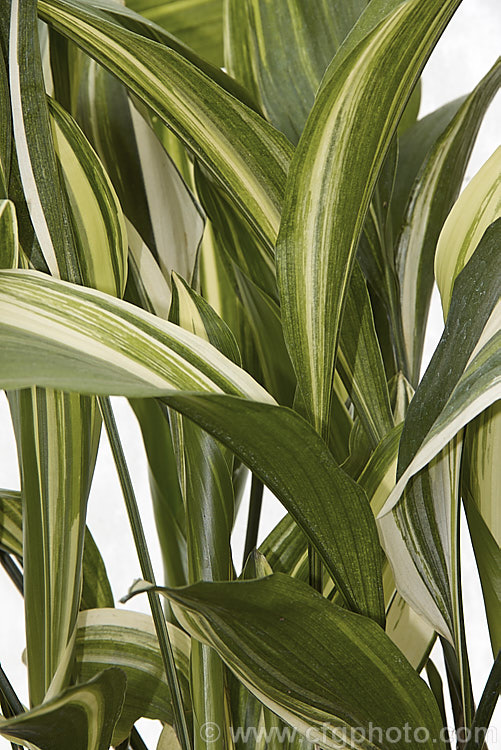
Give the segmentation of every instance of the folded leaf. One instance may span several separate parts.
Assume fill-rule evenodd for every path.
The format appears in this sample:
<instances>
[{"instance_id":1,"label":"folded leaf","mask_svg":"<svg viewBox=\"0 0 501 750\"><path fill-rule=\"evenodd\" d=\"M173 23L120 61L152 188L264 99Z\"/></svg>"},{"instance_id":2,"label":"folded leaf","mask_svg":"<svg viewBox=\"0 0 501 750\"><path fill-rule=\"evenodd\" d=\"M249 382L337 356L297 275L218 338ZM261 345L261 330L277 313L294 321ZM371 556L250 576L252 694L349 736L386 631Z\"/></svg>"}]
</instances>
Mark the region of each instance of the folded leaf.
<instances>
[{"instance_id":1,"label":"folded leaf","mask_svg":"<svg viewBox=\"0 0 501 750\"><path fill-rule=\"evenodd\" d=\"M171 724L173 719L170 695L154 625L150 616L133 612L111 609L94 609L80 613L76 638L76 655L75 678L77 682L87 682L107 666L118 665L127 678L123 706L113 733L113 745L117 745L128 736L135 721L141 717L161 720ZM189 674L190 638L182 631L169 623L169 634L183 693L184 706L189 706Z\"/></svg>"},{"instance_id":2,"label":"folded leaf","mask_svg":"<svg viewBox=\"0 0 501 750\"><path fill-rule=\"evenodd\" d=\"M212 645L240 680L269 708L294 727L310 741L325 748L338 748L341 740L347 747L387 748L389 727L399 727L402 733L390 742L396 749L408 746L404 739L404 725L416 741L416 731L421 734L423 748L444 748L443 741L439 737L441 718L432 693L380 628L373 622L340 608L329 602L305 584L282 574L276 574L264 579L226 583L201 583L181 589L158 589L185 614L183 620L193 636ZM369 736L370 726L381 729L380 737L376 731ZM134 588L134 593L149 588L145 585Z\"/></svg>"},{"instance_id":3,"label":"folded leaf","mask_svg":"<svg viewBox=\"0 0 501 750\"><path fill-rule=\"evenodd\" d=\"M7 355L0 363L0 385L21 386L34 381L87 392L118 393L129 396L166 396L176 390L244 395L244 400L194 397L169 398L169 405L183 412L224 443L267 483L303 528L317 549L350 606L383 622L379 544L373 517L363 490L338 467L325 444L299 415L284 408L272 407L273 399L248 375L206 342L174 325L101 293L53 280L34 272L0 271L0 342ZM319 467L319 472L311 473L312 462Z\"/></svg>"},{"instance_id":4,"label":"folded leaf","mask_svg":"<svg viewBox=\"0 0 501 750\"><path fill-rule=\"evenodd\" d=\"M108 750L111 743L112 735L117 720L121 712L126 684L125 672L117 668L111 668L103 671L86 683L66 690L59 696L25 713L7 720L0 720L0 735L11 741L32 747L49 748L53 750L66 750L69 746L77 750Z\"/></svg>"}]
</instances>

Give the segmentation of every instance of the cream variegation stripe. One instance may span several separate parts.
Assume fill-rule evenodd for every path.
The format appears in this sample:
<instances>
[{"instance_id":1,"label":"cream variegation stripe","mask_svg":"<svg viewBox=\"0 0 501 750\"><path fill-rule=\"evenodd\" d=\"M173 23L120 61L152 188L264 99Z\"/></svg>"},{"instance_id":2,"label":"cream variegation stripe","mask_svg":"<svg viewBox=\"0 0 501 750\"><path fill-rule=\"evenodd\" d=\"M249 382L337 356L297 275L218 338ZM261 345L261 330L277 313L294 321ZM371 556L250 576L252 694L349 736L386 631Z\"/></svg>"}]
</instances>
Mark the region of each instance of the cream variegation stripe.
<instances>
[{"instance_id":1,"label":"cream variegation stripe","mask_svg":"<svg viewBox=\"0 0 501 750\"><path fill-rule=\"evenodd\" d=\"M22 744L35 750L36 746L30 741L36 736L38 744L49 746L56 750L65 750L75 744L75 736L85 738L80 746L90 750L108 750L111 743L113 728L121 713L126 683L125 674L118 668L108 668L87 682L67 689L58 696L22 714L0 722L0 735L13 742ZM56 726L58 731L53 731Z\"/></svg>"},{"instance_id":2,"label":"cream variegation stripe","mask_svg":"<svg viewBox=\"0 0 501 750\"><path fill-rule=\"evenodd\" d=\"M414 183L407 208L402 232L399 238L396 253L399 276L403 331L411 375L414 382L418 381L425 322L432 285L431 266L439 233L444 220L458 194L474 142L484 114L501 83L501 57L460 107L457 113L432 148Z\"/></svg>"},{"instance_id":3,"label":"cream variegation stripe","mask_svg":"<svg viewBox=\"0 0 501 750\"><path fill-rule=\"evenodd\" d=\"M59 267L53 242L45 214L37 182L33 170L25 125L25 117L24 104L21 91L21 72L19 56L19 48L20 22L19 13L21 0L12 0L11 7L9 42L9 73L12 107L12 119L19 169L26 201L29 209L32 222L45 259L51 274L59 278Z\"/></svg>"},{"instance_id":4,"label":"cream variegation stripe","mask_svg":"<svg viewBox=\"0 0 501 750\"><path fill-rule=\"evenodd\" d=\"M459 4L459 0L411 0L399 5L338 64L334 57L332 74L328 69L296 151L290 171L277 250L277 257L285 335L309 416L316 428L324 435L328 432L331 387L344 300L364 219L380 167L409 95L422 67L440 35ZM368 109L377 112L377 123L367 116ZM374 73L387 70L388 76L378 75L376 86Z\"/></svg>"},{"instance_id":5,"label":"cream variegation stripe","mask_svg":"<svg viewBox=\"0 0 501 750\"><path fill-rule=\"evenodd\" d=\"M117 296L123 296L127 274L127 237L122 210L113 187L99 159L76 123L55 101L50 101L50 112L54 135L56 153L61 165L73 220L83 279L86 285Z\"/></svg>"},{"instance_id":6,"label":"cream variegation stripe","mask_svg":"<svg viewBox=\"0 0 501 750\"><path fill-rule=\"evenodd\" d=\"M201 210L196 208L193 197L188 197L186 187L169 156L163 148L152 129L146 122L131 101L129 107L152 229L157 253L157 259L164 275L168 280L173 269L189 281L193 272L198 248L204 229L204 220Z\"/></svg>"},{"instance_id":7,"label":"cream variegation stripe","mask_svg":"<svg viewBox=\"0 0 501 750\"><path fill-rule=\"evenodd\" d=\"M409 480L429 463L447 444L457 433L478 415L501 397L501 332L498 332L484 347L462 375L445 408L429 432L423 444L401 476L391 492L378 516L380 520L392 510L400 498Z\"/></svg>"},{"instance_id":8,"label":"cream variegation stripe","mask_svg":"<svg viewBox=\"0 0 501 750\"><path fill-rule=\"evenodd\" d=\"M444 225L438 241L435 259L435 276L441 294L444 317L447 317L454 281L475 250L488 226L501 216L501 145L492 155L466 187L452 209Z\"/></svg>"},{"instance_id":9,"label":"cream variegation stripe","mask_svg":"<svg viewBox=\"0 0 501 750\"><path fill-rule=\"evenodd\" d=\"M117 378L118 388L130 396L155 395L178 389L231 393L267 403L274 403L273 398L243 370L238 367L207 342L171 323L164 321L134 306L94 290L68 284L31 271L3 271L0 282L0 337L7 347L10 339L14 349L18 349L15 340L25 337L34 345L37 337L55 353L64 351L89 367L84 376L90 391L109 394L113 376ZM6 357L0 366L2 385L7 387L6 369L15 364ZM61 379L60 388L71 388L71 367ZM26 371L15 378L17 386L21 379L27 385L32 376ZM52 376L59 378L48 360ZM29 346L23 356L29 356ZM41 383L39 370L36 379Z\"/></svg>"},{"instance_id":10,"label":"cream variegation stripe","mask_svg":"<svg viewBox=\"0 0 501 750\"><path fill-rule=\"evenodd\" d=\"M127 31L122 27L93 14L89 6L66 0L43 0L39 7L42 17L81 45L114 73L118 73L132 90L158 113L201 159L215 176L234 196L242 211L271 250L279 227L281 201L291 150L288 141L257 115L213 83L190 63L172 50ZM266 158L256 159L255 153L266 153ZM165 75L166 70L170 71L167 85Z\"/></svg>"}]
</instances>

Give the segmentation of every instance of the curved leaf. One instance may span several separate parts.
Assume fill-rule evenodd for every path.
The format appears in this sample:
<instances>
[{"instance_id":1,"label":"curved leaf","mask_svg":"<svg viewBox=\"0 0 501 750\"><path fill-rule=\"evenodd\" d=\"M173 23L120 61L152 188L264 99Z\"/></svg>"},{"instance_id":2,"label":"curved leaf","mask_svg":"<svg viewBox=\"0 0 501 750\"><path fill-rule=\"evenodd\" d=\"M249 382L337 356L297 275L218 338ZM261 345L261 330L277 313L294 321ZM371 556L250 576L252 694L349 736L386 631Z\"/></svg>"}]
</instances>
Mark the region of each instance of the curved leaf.
<instances>
[{"instance_id":1,"label":"curved leaf","mask_svg":"<svg viewBox=\"0 0 501 750\"><path fill-rule=\"evenodd\" d=\"M77 750L108 750L111 743L113 729L122 709L126 680L124 672L117 668L110 668L103 671L86 683L66 690L59 696L25 713L7 720L0 720L0 735L14 742L19 742L30 747L41 747L53 750L66 750L69 746Z\"/></svg>"},{"instance_id":2,"label":"curved leaf","mask_svg":"<svg viewBox=\"0 0 501 750\"><path fill-rule=\"evenodd\" d=\"M234 451L266 482L302 526L319 552L350 606L384 622L380 575L380 551L373 517L363 490L338 467L325 444L299 415L284 408L273 407L273 399L249 376L202 339L127 304L96 291L70 285L33 272L0 271L0 341L7 355L0 363L0 385L18 386L36 382L104 394L119 393L129 396L166 396L176 390L243 395L243 400L194 397L169 398L169 405L181 410ZM311 462L320 467L319 472L310 473Z\"/></svg>"},{"instance_id":3,"label":"curved leaf","mask_svg":"<svg viewBox=\"0 0 501 750\"><path fill-rule=\"evenodd\" d=\"M317 430L325 434L328 425L330 397L340 328L346 291L364 219L379 170L408 98L426 60L458 5L460 0L411 0L401 4L338 64L334 58L332 72L328 69L294 156L289 175L277 251L277 258L285 335L309 416ZM373 117L367 117L367 111L375 112Z\"/></svg>"},{"instance_id":4,"label":"curved leaf","mask_svg":"<svg viewBox=\"0 0 501 750\"><path fill-rule=\"evenodd\" d=\"M469 159L484 113L501 84L501 57L463 104L446 129L437 140L428 155L415 181L407 208L404 226L396 250L399 275L403 331L412 382L416 384L419 379L426 324L433 283L433 259L440 231L449 212L459 192Z\"/></svg>"},{"instance_id":5,"label":"curved leaf","mask_svg":"<svg viewBox=\"0 0 501 750\"><path fill-rule=\"evenodd\" d=\"M123 81L136 95L156 112L194 153L233 199L264 243L272 249L278 230L286 170L290 158L291 148L287 140L269 124L211 80L190 62L172 49L133 33L77 0L43 0L38 7L44 20L76 42L89 54Z\"/></svg>"},{"instance_id":6,"label":"curved leaf","mask_svg":"<svg viewBox=\"0 0 501 750\"><path fill-rule=\"evenodd\" d=\"M77 682L87 682L107 666L116 665L126 674L126 685L123 707L113 733L113 745L117 745L128 736L135 721L141 717L156 719L172 724L173 718L169 691L155 629L150 616L133 612L111 609L91 609L80 614L76 636L76 653L75 678ZM189 706L189 674L190 638L178 628L169 624L169 634L183 691L184 705Z\"/></svg>"},{"instance_id":7,"label":"curved leaf","mask_svg":"<svg viewBox=\"0 0 501 750\"><path fill-rule=\"evenodd\" d=\"M408 724L411 738L417 727L427 728L427 737L422 744L423 748L444 748L443 741L439 737L441 720L433 695L391 641L375 623L338 607L325 599L305 584L282 574L275 574L267 578L227 583L201 583L181 589L159 589L185 615L182 620L193 636L211 644L241 681L269 708L313 742L325 748L339 748L340 740L346 747L385 748L389 742L386 733L389 727L401 727L401 736L390 743L399 749L407 746L403 736L403 726ZM381 735L369 734L369 725L381 728ZM149 589L146 584L134 587L133 593Z\"/></svg>"}]
</instances>

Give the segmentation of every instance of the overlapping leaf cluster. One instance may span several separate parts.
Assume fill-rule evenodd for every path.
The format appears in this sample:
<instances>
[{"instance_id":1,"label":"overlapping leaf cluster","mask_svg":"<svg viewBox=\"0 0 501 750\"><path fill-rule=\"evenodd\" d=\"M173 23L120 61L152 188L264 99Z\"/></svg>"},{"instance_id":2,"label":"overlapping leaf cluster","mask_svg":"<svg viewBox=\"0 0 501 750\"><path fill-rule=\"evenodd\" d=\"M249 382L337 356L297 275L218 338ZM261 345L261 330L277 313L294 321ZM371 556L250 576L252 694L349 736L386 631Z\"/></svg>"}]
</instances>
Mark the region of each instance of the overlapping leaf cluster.
<instances>
[{"instance_id":1,"label":"overlapping leaf cluster","mask_svg":"<svg viewBox=\"0 0 501 750\"><path fill-rule=\"evenodd\" d=\"M460 583L459 516L464 503L482 584L494 655L499 651L500 528L496 500L500 479L496 456L500 446L501 148L459 194L481 120L501 83L499 59L470 94L419 120L420 73L461 0L129 0L6 0L0 20L0 385L8 396L19 456L21 491L0 490L0 545L3 565L24 594L30 705L24 712L2 672L0 735L29 747L98 749L145 746L133 725L142 716L165 724L157 748L315 748L408 746L407 733L388 741L390 729L409 727L424 748L445 748L442 684L428 655L437 633L442 641L456 728L487 727L499 678L498 660L476 712L470 682ZM86 525L86 509L103 424L110 439L143 576L133 593L147 591L153 618L116 609L103 560ZM142 431L164 568L165 587L158 587L108 396L128 396ZM435 278L442 298L446 329L428 368L420 379L430 299ZM241 575L230 546L235 516L251 471L252 476L245 562ZM282 502L287 514L256 551L263 484ZM430 687L418 676L426 665ZM482 746L476 734L467 750ZM169 599L162 611L158 591Z\"/></svg>"}]
</instances>

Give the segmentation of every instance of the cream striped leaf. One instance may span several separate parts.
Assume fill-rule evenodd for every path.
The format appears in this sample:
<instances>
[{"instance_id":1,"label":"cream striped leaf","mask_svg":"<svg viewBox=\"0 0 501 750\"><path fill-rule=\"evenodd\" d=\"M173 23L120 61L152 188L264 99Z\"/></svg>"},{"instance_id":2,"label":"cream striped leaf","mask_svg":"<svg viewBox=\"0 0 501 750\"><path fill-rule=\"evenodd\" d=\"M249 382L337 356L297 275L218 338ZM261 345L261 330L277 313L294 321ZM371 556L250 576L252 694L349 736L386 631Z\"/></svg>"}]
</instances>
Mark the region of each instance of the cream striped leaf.
<instances>
[{"instance_id":1,"label":"cream striped leaf","mask_svg":"<svg viewBox=\"0 0 501 750\"><path fill-rule=\"evenodd\" d=\"M46 264L52 275L79 281L81 280L74 240L69 220L68 207L62 189L53 143L43 78L37 34L36 3L32 0L14 0L10 6L9 60L9 78L13 128L20 177L31 221Z\"/></svg>"},{"instance_id":2,"label":"cream striped leaf","mask_svg":"<svg viewBox=\"0 0 501 750\"><path fill-rule=\"evenodd\" d=\"M18 491L0 489L0 547L10 553L15 555L18 559L22 559L23 549L22 524L22 513L21 496Z\"/></svg>"},{"instance_id":3,"label":"cream striped leaf","mask_svg":"<svg viewBox=\"0 0 501 750\"><path fill-rule=\"evenodd\" d=\"M129 222L129 243L136 263L143 262L140 277L133 271L136 284L148 289L150 277L153 290L160 284L146 259L146 252L148 248L165 277L165 284L170 284L170 271L175 270L187 279L191 279L204 226L204 219L201 211L151 127L132 101L123 85L94 61L87 59L84 64L79 88L77 116L87 136L98 152L118 194L124 212ZM162 307L170 305L169 291ZM141 249L140 239L147 246ZM157 299L158 291L152 295Z\"/></svg>"},{"instance_id":4,"label":"cream striped leaf","mask_svg":"<svg viewBox=\"0 0 501 750\"><path fill-rule=\"evenodd\" d=\"M6 199L0 199L0 268L17 268L19 255L17 217L14 203Z\"/></svg>"},{"instance_id":5,"label":"cream striped leaf","mask_svg":"<svg viewBox=\"0 0 501 750\"><path fill-rule=\"evenodd\" d=\"M462 495L482 587L493 652L495 657L501 646L501 626L499 616L501 601L501 528L499 494L500 480L499 458L501 445L501 400L498 401L477 417L467 428L463 455L464 459L462 474Z\"/></svg>"},{"instance_id":6,"label":"cream striped leaf","mask_svg":"<svg viewBox=\"0 0 501 750\"><path fill-rule=\"evenodd\" d=\"M112 733L121 711L126 683L125 673L119 668L111 668L103 671L87 683L66 690L59 696L25 713L7 720L0 719L0 735L15 743L20 743L33 750L39 747L49 747L54 750L66 750L69 746L76 750L108 750L111 743Z\"/></svg>"},{"instance_id":7,"label":"cream striped leaf","mask_svg":"<svg viewBox=\"0 0 501 750\"><path fill-rule=\"evenodd\" d=\"M485 112L501 83L501 57L465 101L442 135L438 138L428 155L416 179L410 196L403 227L396 250L399 275L403 331L412 383L417 383L419 378L426 323L433 282L433 260L439 234L445 220L459 192L473 146ZM455 240L451 238L449 245L455 245Z\"/></svg>"},{"instance_id":8,"label":"cream striped leaf","mask_svg":"<svg viewBox=\"0 0 501 750\"><path fill-rule=\"evenodd\" d=\"M498 483L498 457L501 441L499 401L482 412L467 428L465 443L462 479L462 492L471 536L483 589L485 603L493 650L495 655L499 649L501 638L498 613L501 598L500 561L501 524L499 520ZM468 185L453 208L439 239L436 261L437 280L442 297L444 315L448 310L450 291L455 280L475 248L474 244L490 222L501 215L501 182L498 177L501 170L501 148L496 151ZM491 321L491 334L501 329L501 315ZM494 269L486 269L486 273L495 273L500 259Z\"/></svg>"},{"instance_id":9,"label":"cream striped leaf","mask_svg":"<svg viewBox=\"0 0 501 750\"><path fill-rule=\"evenodd\" d=\"M105 394L118 393L129 396L169 396L169 404L186 414L225 444L252 468L271 488L310 537L350 606L383 622L383 612L380 573L380 554L374 520L363 491L337 465L323 442L301 417L286 409L275 407L272 397L248 375L210 345L192 334L121 301L98 292L51 279L35 272L2 271L0 275L0 342L8 356L0 362L0 386L25 386L32 382ZM204 392L212 395L206 401L200 396L173 396L175 390ZM313 475L306 468L312 459L323 469ZM243 396L239 399L216 399L218 392ZM338 502L331 503L332 487L338 487ZM298 433L291 446L284 435Z\"/></svg>"},{"instance_id":10,"label":"cream striped leaf","mask_svg":"<svg viewBox=\"0 0 501 750\"><path fill-rule=\"evenodd\" d=\"M226 6L226 67L256 98L268 120L286 135L293 143L297 143L323 75L334 54L367 5L366 0L355 0L334 5L328 0L317 0L313 3L305 3L300 0L276 0L272 3L267 0L230 0Z\"/></svg>"},{"instance_id":11,"label":"cream striped leaf","mask_svg":"<svg viewBox=\"0 0 501 750\"><path fill-rule=\"evenodd\" d=\"M325 434L328 428L330 398L338 339L346 291L363 223L377 175L408 98L426 60L458 5L460 0L412 0L401 4L355 48L339 62L334 58L332 72L328 69L294 157L289 177L277 252L277 258L285 335L309 416L317 430ZM376 112L375 119L367 117L367 110Z\"/></svg>"},{"instance_id":12,"label":"cream striped leaf","mask_svg":"<svg viewBox=\"0 0 501 750\"><path fill-rule=\"evenodd\" d=\"M375 624L329 602L306 584L280 573L257 580L226 583L201 583L182 589L158 589L183 612L183 623L192 635L213 646L238 678L262 703L311 742L332 750L340 746L380 750L387 746L386 728L409 724L411 736L417 726L429 729L422 748L444 748L440 735L441 721L433 695L383 631ZM382 730L381 739L375 734L369 737L369 722ZM396 748L407 747L403 734L391 744ZM132 589L132 594L149 589L143 582Z\"/></svg>"},{"instance_id":13,"label":"cream striped leaf","mask_svg":"<svg viewBox=\"0 0 501 750\"><path fill-rule=\"evenodd\" d=\"M486 233L475 253L455 284L450 312L441 342L408 410L400 443L398 480L378 516L385 551L392 564L400 594L441 633L455 643L463 676L464 699L467 699L467 670L461 647L461 624L456 542L459 487L459 464L461 456L461 429L500 396L501 306L498 301L501 289L499 274L485 271L498 264L500 220Z\"/></svg>"},{"instance_id":14,"label":"cream striped leaf","mask_svg":"<svg viewBox=\"0 0 501 750\"><path fill-rule=\"evenodd\" d=\"M30 698L32 705L40 704L49 691L55 695L67 685L71 668L72 637L79 608L86 504L99 441L100 418L96 411L94 399L76 394L69 394L50 389L32 388L8 393L14 423L22 483L24 552L23 556L25 605L27 632L27 652Z\"/></svg>"},{"instance_id":15,"label":"cream striped leaf","mask_svg":"<svg viewBox=\"0 0 501 750\"><path fill-rule=\"evenodd\" d=\"M230 542L234 518L234 496L231 473L233 463L231 454L209 435L189 420L171 411L170 419L179 483L185 506L188 567L188 582L192 583L202 580L231 580L233 571ZM206 645L193 640L191 651L191 691L193 706L193 733L197 750L210 749L213 740L204 736L204 726L218 726L221 734L219 740L222 749L233 748L233 742L229 731L228 718L230 710L226 686L225 668L218 655ZM240 361L239 352L231 332L203 298L199 297L180 277L173 274L173 297L169 320L205 339L234 361Z\"/></svg>"},{"instance_id":16,"label":"cream striped leaf","mask_svg":"<svg viewBox=\"0 0 501 750\"><path fill-rule=\"evenodd\" d=\"M0 365L0 381L3 387L25 387L35 381L48 385L57 381L58 387L108 395L121 393L130 396L160 396L177 389L211 392L225 392L268 403L274 403L273 398L246 373L201 339L132 305L97 291L55 280L33 271L3 271L0 283L1 331L2 347L6 355Z\"/></svg>"},{"instance_id":17,"label":"cream striped leaf","mask_svg":"<svg viewBox=\"0 0 501 750\"><path fill-rule=\"evenodd\" d=\"M154 110L198 157L233 199L264 243L271 249L278 231L286 171L291 153L290 144L279 132L202 73L195 66L172 49L132 33L120 25L93 11L89 5L72 0L42 0L38 11L50 25L82 46L84 50L122 80L134 93Z\"/></svg>"},{"instance_id":18,"label":"cream striped leaf","mask_svg":"<svg viewBox=\"0 0 501 750\"><path fill-rule=\"evenodd\" d=\"M444 319L448 313L454 283L457 276L474 252L484 233L492 222L501 217L501 145L492 155L466 187L452 209L444 225L438 241L435 258L435 276L441 294Z\"/></svg>"},{"instance_id":19,"label":"cream striped leaf","mask_svg":"<svg viewBox=\"0 0 501 750\"><path fill-rule=\"evenodd\" d=\"M125 673L127 680L123 708L113 733L112 744L117 745L128 737L133 725L138 718L144 717L172 724L173 718L170 695L154 625L151 616L134 612L111 609L93 609L80 613L76 637L76 662L75 681L86 683L104 669L115 664ZM176 626L169 624L168 628L182 690L184 705L188 708L190 704L189 676L190 638L186 633Z\"/></svg>"},{"instance_id":20,"label":"cream striped leaf","mask_svg":"<svg viewBox=\"0 0 501 750\"><path fill-rule=\"evenodd\" d=\"M121 207L109 178L100 161L77 124L55 100L49 100L49 111L53 129L55 150L63 175L82 278L85 284L117 296L123 296L127 274L127 235Z\"/></svg>"},{"instance_id":21,"label":"cream striped leaf","mask_svg":"<svg viewBox=\"0 0 501 750\"><path fill-rule=\"evenodd\" d=\"M127 5L133 10L158 24L191 47L203 58L210 61L219 67L223 67L223 0L128 0Z\"/></svg>"},{"instance_id":22,"label":"cream striped leaf","mask_svg":"<svg viewBox=\"0 0 501 750\"><path fill-rule=\"evenodd\" d=\"M99 551L88 528L86 528L85 535L82 568L83 581L80 609L88 609L98 607L112 607L114 602L105 566ZM20 492L0 489L0 547L14 555L21 561L23 557L22 501Z\"/></svg>"},{"instance_id":23,"label":"cream striped leaf","mask_svg":"<svg viewBox=\"0 0 501 750\"><path fill-rule=\"evenodd\" d=\"M499 317L501 313L501 274L499 270L501 223L500 218L488 228L467 265L455 281L453 296L443 335L409 408L405 422L399 453L398 479L404 473L437 424L455 400L455 390L461 380L466 380L483 348L488 356L486 345L499 334ZM469 414L465 409L463 426L480 412ZM480 393L476 388L467 400L472 404ZM479 403L484 402L484 409L490 403L486 393L486 398L481 398Z\"/></svg>"}]
</instances>

